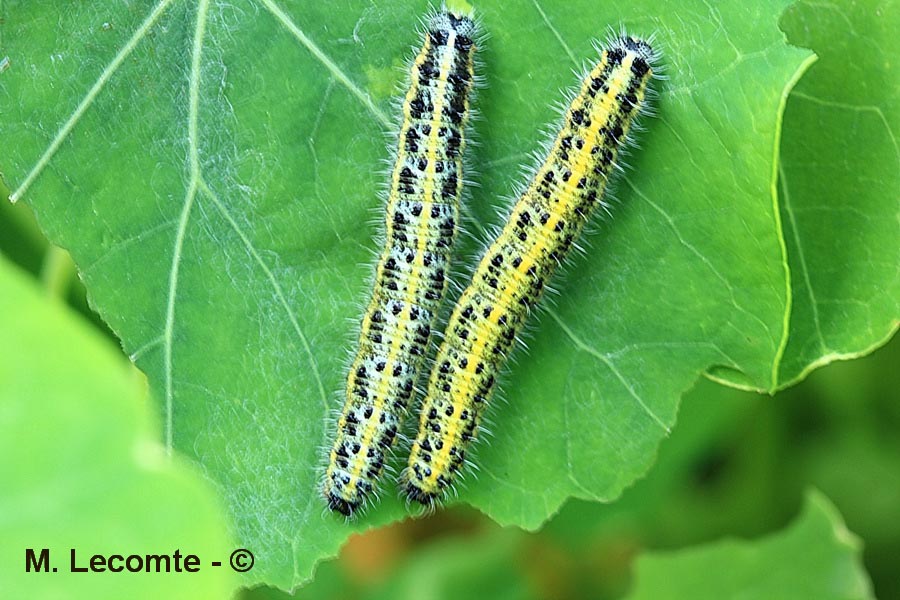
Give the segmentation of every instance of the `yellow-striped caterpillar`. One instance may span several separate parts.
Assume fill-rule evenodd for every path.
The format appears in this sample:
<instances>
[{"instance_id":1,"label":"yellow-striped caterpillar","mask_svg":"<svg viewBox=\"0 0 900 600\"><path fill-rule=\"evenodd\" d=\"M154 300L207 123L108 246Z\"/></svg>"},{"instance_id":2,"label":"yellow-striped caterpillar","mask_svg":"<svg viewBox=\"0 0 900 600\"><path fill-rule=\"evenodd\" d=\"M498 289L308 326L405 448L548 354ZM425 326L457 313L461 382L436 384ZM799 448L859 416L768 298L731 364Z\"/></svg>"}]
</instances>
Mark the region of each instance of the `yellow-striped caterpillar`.
<instances>
[{"instance_id":1,"label":"yellow-striped caterpillar","mask_svg":"<svg viewBox=\"0 0 900 600\"><path fill-rule=\"evenodd\" d=\"M471 15L442 9L429 20L423 45L411 67L410 84L402 105L402 118L385 215L385 245L380 254L371 299L363 317L358 348L347 378L345 400L330 451L322 490L329 509L349 517L363 505L376 486L412 396L421 365L425 359L432 326L447 285L449 261L459 217L459 203L463 182L462 156L474 78L473 63L476 46L476 25Z\"/></svg>"},{"instance_id":2,"label":"yellow-striped caterpillar","mask_svg":"<svg viewBox=\"0 0 900 600\"><path fill-rule=\"evenodd\" d=\"M500 234L487 248L469 284L455 306L434 363L420 415L419 428L400 482L408 499L431 505L451 484L464 463L468 447L475 436L498 372L502 367L514 341L558 264L562 262L602 197L633 120L642 109L655 55L648 42L623 35L603 50L600 62L588 73L565 115L565 121L545 160L514 207Z\"/></svg>"}]
</instances>

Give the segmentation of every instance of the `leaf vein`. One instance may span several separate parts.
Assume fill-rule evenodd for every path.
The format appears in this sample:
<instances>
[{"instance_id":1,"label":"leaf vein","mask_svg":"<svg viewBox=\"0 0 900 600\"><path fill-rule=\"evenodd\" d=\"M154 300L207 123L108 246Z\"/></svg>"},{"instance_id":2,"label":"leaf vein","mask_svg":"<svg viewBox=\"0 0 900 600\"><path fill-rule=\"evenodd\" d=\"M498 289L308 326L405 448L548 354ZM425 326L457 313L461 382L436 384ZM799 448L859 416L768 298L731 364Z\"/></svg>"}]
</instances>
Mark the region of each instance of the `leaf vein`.
<instances>
[{"instance_id":1,"label":"leaf vein","mask_svg":"<svg viewBox=\"0 0 900 600\"><path fill-rule=\"evenodd\" d=\"M802 93L803 92L792 91L790 97L799 99L813 103L825 107L856 112L873 112L881 121L892 143L899 168L900 168L900 145L895 134L891 128L890 124L881 107L876 105L858 105L822 99Z\"/></svg>"},{"instance_id":2,"label":"leaf vein","mask_svg":"<svg viewBox=\"0 0 900 600\"><path fill-rule=\"evenodd\" d=\"M163 336L164 342L165 414L165 447L170 454L173 449L173 425L174 403L173 374L173 349L175 318L175 309L180 267L188 223L191 211L196 198L200 182L199 147L199 99L201 58L206 22L209 6L209 0L200 0L198 7L191 56L191 68L189 74L188 155L189 169L189 180L175 238L169 277L166 317Z\"/></svg>"},{"instance_id":3,"label":"leaf vein","mask_svg":"<svg viewBox=\"0 0 900 600\"><path fill-rule=\"evenodd\" d=\"M572 51L559 32L553 25L545 12L537 0L532 0L534 7L539 13L544 22L555 37L571 60L576 66L579 66L579 62Z\"/></svg>"},{"instance_id":4,"label":"leaf vein","mask_svg":"<svg viewBox=\"0 0 900 600\"><path fill-rule=\"evenodd\" d=\"M391 126L391 121L374 103L369 95L350 79L344 71L309 38L306 34L290 17L287 13L272 0L260 0L267 10L317 59L327 68L329 72L349 90L372 114L384 126Z\"/></svg>"},{"instance_id":5,"label":"leaf vein","mask_svg":"<svg viewBox=\"0 0 900 600\"><path fill-rule=\"evenodd\" d=\"M625 182L641 199L647 203L663 217L681 245L697 257L710 271L716 278L720 280L728 291L732 305L737 309L760 324L765 331L769 331L770 327L759 315L745 308L739 303L733 286L729 280L716 268L714 264L693 245L683 237L673 219L666 211L637 188L630 179L626 177Z\"/></svg>"},{"instance_id":6,"label":"leaf vein","mask_svg":"<svg viewBox=\"0 0 900 600\"><path fill-rule=\"evenodd\" d=\"M145 36L173 0L161 0L142 23L128 41L118 52L104 70L70 116L57 132L52 141L15 191L9 196L9 200L13 203L17 202L26 192L47 166L62 144L117 70Z\"/></svg>"},{"instance_id":7,"label":"leaf vein","mask_svg":"<svg viewBox=\"0 0 900 600\"><path fill-rule=\"evenodd\" d=\"M291 309L281 286L275 276L249 238L221 200L202 178L200 184L201 189L210 199L238 236L248 252L262 270L269 282L280 304L285 311L291 324L302 344L304 352L308 355L313 375L315 379L323 405L327 411L329 406L326 392L320 374L317 362L311 346L294 313Z\"/></svg>"},{"instance_id":8,"label":"leaf vein","mask_svg":"<svg viewBox=\"0 0 900 600\"><path fill-rule=\"evenodd\" d=\"M647 405L634 388L622 374L609 358L609 357L587 344L576 335L565 323L555 311L548 309L547 312L557 323L566 335L570 338L577 348L596 358L606 365L623 386L629 394L650 418L660 426L667 434L671 433L670 427Z\"/></svg>"},{"instance_id":9,"label":"leaf vein","mask_svg":"<svg viewBox=\"0 0 900 600\"><path fill-rule=\"evenodd\" d=\"M805 255L791 201L783 165L779 163L779 177L782 189L781 200L791 226L800 269L810 302L814 326L821 350L826 353L832 352L825 341L822 330L818 306L819 306L810 277Z\"/></svg>"}]
</instances>

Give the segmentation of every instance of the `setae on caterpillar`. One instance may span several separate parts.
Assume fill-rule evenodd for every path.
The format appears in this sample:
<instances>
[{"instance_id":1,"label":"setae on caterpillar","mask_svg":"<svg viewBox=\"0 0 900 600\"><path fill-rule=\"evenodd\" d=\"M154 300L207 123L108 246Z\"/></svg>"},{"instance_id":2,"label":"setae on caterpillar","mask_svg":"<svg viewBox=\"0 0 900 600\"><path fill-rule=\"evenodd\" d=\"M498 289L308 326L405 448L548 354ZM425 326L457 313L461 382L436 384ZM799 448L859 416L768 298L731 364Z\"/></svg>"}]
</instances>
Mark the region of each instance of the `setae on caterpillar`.
<instances>
[{"instance_id":1,"label":"setae on caterpillar","mask_svg":"<svg viewBox=\"0 0 900 600\"><path fill-rule=\"evenodd\" d=\"M322 491L329 509L350 517L374 490L413 393L418 373L425 357L434 320L446 288L450 254L455 235L463 182L462 158L471 93L474 83L473 61L476 48L476 25L471 15L441 9L429 20L423 45L411 66L410 85L402 104L402 120L385 213L385 243L378 261L372 295L362 320L358 347L346 380L345 400L330 450Z\"/></svg>"},{"instance_id":2,"label":"setae on caterpillar","mask_svg":"<svg viewBox=\"0 0 900 600\"><path fill-rule=\"evenodd\" d=\"M497 374L502 367L513 342L558 264L563 262L594 209L599 205L634 117L642 111L655 54L648 42L623 35L603 50L600 62L590 71L565 114L565 121L546 159L510 213L510 217L497 238L488 247L452 313L434 363L420 415L418 433L400 481L407 498L430 505L449 487L464 463L467 449L475 436Z\"/></svg>"}]
</instances>

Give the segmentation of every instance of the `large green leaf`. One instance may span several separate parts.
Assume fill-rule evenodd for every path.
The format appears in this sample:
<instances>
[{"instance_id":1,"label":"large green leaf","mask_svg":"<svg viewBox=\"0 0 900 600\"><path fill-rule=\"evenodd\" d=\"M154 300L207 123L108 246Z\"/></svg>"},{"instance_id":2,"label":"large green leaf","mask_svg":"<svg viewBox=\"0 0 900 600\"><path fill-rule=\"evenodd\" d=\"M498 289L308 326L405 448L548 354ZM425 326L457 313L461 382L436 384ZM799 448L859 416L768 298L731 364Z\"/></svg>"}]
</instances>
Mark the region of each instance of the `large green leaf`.
<instances>
[{"instance_id":1,"label":"large green leaf","mask_svg":"<svg viewBox=\"0 0 900 600\"><path fill-rule=\"evenodd\" d=\"M862 568L859 555L861 550L859 540L846 529L836 509L819 493L811 493L801 516L785 531L759 541L726 541L688 550L646 555L637 561L635 589L627 600L707 599L776 600L860 600L873 598L868 577Z\"/></svg>"},{"instance_id":2,"label":"large green leaf","mask_svg":"<svg viewBox=\"0 0 900 600\"><path fill-rule=\"evenodd\" d=\"M791 315L791 332L779 372L779 385L789 385L817 366L836 360L857 357L886 342L900 323L900 223L898 216L900 191L900 66L896 59L900 46L900 3L895 0L856 2L844 0L827 4L800 2L787 11L781 25L792 43L814 49L821 58L791 93L785 112L780 183L781 210L791 267L793 307Z\"/></svg>"},{"instance_id":3,"label":"large green leaf","mask_svg":"<svg viewBox=\"0 0 900 600\"><path fill-rule=\"evenodd\" d=\"M382 132L390 126L390 97L423 4L400 1L379 9L363 2L311 3L237 0L228 4L163 0L157 3L8 2L2 53L11 59L0 80L5 109L0 135L7 147L1 166L15 197L28 200L52 241L71 251L96 307L148 378L162 405L167 441L198 460L227 497L240 540L260 557L248 580L290 585L308 577L316 560L335 552L350 531L393 520L405 512L392 493L356 526L324 515L316 487L326 412L336 406L359 304L365 297L374 228L366 224L380 203ZM477 4L491 38L482 54L488 86L481 95L480 145L471 152L481 174L469 205L476 222L499 223L527 155L539 147L541 125L554 121L556 90L575 84L570 68L597 56L590 43L610 25L646 35L656 31L669 80L656 82L662 97L622 182L611 218L561 281L555 306L535 329L530 353L521 355L492 414L497 434L479 451L480 477L459 495L500 522L535 528L571 496L610 501L649 467L658 444L673 424L679 396L703 370L753 388L772 389L786 338L788 298L784 255L772 185L782 102L809 54L786 45L776 25L787 0L752 4L689 2L664 7L646 0L622 6L581 0L555 5L501 3L493 0Z\"/></svg>"},{"instance_id":4,"label":"large green leaf","mask_svg":"<svg viewBox=\"0 0 900 600\"><path fill-rule=\"evenodd\" d=\"M147 405L146 390L135 372L110 344L72 312L48 298L4 258L0 257L0 452L0 478L3 482L0 501L0 589L7 598L227 598L234 583L231 569L210 567L215 559L227 564L230 550L223 509L207 483L191 467L168 460L158 440L158 426ZM194 573L70 573L70 550L75 549L78 567L85 567L93 554L171 554L177 549L200 557L201 571ZM26 548L49 549L49 565L56 573L24 573Z\"/></svg>"}]
</instances>

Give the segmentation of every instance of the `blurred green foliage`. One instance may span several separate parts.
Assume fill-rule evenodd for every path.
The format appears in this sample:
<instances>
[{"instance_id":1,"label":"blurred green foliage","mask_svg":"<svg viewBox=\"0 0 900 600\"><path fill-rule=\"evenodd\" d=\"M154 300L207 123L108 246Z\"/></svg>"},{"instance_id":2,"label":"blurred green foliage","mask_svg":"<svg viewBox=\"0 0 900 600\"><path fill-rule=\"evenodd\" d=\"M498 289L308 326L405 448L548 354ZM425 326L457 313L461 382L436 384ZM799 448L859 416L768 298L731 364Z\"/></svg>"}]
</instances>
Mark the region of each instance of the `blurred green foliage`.
<instances>
[{"instance_id":1,"label":"blurred green foliage","mask_svg":"<svg viewBox=\"0 0 900 600\"><path fill-rule=\"evenodd\" d=\"M158 428L148 400L145 380L110 341L48 292L60 289L52 285L43 288L0 254L0 457L0 566L0 597L45 600L64 598L224 598L234 587L233 571L204 568L186 578L185 574L148 572L96 575L73 571L75 566L86 569L93 555L170 555L177 550L202 557L204 567L213 559L225 560L231 550L223 507L210 486L195 469L167 456L158 439ZM49 573L26 573L23 555L29 547L38 555L46 548Z\"/></svg>"},{"instance_id":2,"label":"blurred green foliage","mask_svg":"<svg viewBox=\"0 0 900 600\"><path fill-rule=\"evenodd\" d=\"M663 442L654 468L612 505L572 500L539 533L529 534L502 529L471 509L452 509L420 522L408 522L351 539L338 560L321 565L312 584L296 591L295 598L348 598L361 590L386 589L396 580L414 576L407 572L416 561L446 562L451 580L460 556L490 555L489 549L506 543L505 559L484 560L486 570L500 572L520 593L517 597L620 599L632 586L633 559L648 551L679 549L733 536L752 540L790 526L801 510L805 491L816 487L832 500L851 530L861 538L865 566L872 579L875 596L882 600L900 598L897 558L900 554L900 412L900 386L900 339L896 339L862 360L835 363L817 371L801 384L772 396L737 391L702 379L684 398L673 435ZM283 599L288 595L266 588L244 592L243 600ZM446 598L464 597L447 590ZM456 539L454 544L443 543L448 536Z\"/></svg>"},{"instance_id":3,"label":"blurred green foliage","mask_svg":"<svg viewBox=\"0 0 900 600\"><path fill-rule=\"evenodd\" d=\"M803 512L787 530L758 541L727 540L697 548L652 554L640 557L636 564L634 590L627 596L628 600L658 600L688 598L695 600L718 600L725 598L748 600L796 600L802 598L821 600L872 600L871 585L856 555L859 545L857 538L848 532L833 506L820 493L809 493Z\"/></svg>"}]
</instances>

